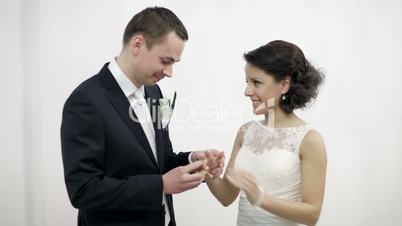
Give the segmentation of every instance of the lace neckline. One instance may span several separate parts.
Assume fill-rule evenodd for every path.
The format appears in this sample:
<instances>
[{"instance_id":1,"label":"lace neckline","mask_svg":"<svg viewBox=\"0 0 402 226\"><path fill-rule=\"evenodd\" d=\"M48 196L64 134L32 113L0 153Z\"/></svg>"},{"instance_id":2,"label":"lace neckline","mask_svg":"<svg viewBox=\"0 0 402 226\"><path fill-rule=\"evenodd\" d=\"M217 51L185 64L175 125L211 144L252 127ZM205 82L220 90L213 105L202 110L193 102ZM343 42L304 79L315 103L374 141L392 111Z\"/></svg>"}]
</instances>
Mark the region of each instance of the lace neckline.
<instances>
[{"instance_id":1,"label":"lace neckline","mask_svg":"<svg viewBox=\"0 0 402 226\"><path fill-rule=\"evenodd\" d=\"M243 146L246 146L252 150L256 153L261 153L267 150L278 149L282 149L287 150L293 153L298 153L300 144L303 139L305 135L312 128L307 124L305 124L292 127L274 128L266 126L260 122L252 121L249 125L244 135L243 142Z\"/></svg>"},{"instance_id":2,"label":"lace neckline","mask_svg":"<svg viewBox=\"0 0 402 226\"><path fill-rule=\"evenodd\" d=\"M307 125L306 123L301 125L289 127L269 127L263 124L262 121L256 121L255 119L254 123L258 125L260 127L264 129L271 130L269 131L276 130L289 130L298 129L306 127L308 127L308 123Z\"/></svg>"}]
</instances>

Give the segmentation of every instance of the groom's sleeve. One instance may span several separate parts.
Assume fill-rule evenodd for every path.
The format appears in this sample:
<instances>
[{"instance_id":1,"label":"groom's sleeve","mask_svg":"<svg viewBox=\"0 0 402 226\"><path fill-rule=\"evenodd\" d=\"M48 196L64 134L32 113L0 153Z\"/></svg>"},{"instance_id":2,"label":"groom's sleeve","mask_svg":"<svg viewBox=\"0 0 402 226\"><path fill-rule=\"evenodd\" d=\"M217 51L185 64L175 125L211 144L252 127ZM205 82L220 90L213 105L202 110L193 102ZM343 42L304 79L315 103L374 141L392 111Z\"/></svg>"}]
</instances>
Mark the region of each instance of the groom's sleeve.
<instances>
[{"instance_id":1,"label":"groom's sleeve","mask_svg":"<svg viewBox=\"0 0 402 226\"><path fill-rule=\"evenodd\" d=\"M135 175L122 179L118 179L106 176L104 171L105 157L105 131L102 116L94 104L81 92L75 90L64 105L61 129L61 142L65 181L69 197L71 202L74 207L81 209L112 210L142 210L153 209L157 210L162 209L162 204L163 183L161 174L149 175Z\"/></svg>"},{"instance_id":2,"label":"groom's sleeve","mask_svg":"<svg viewBox=\"0 0 402 226\"><path fill-rule=\"evenodd\" d=\"M169 159L169 168L171 169L179 166L183 166L189 164L189 154L192 152L181 152L177 154L174 152L171 144L170 139L168 139L169 143L169 148L170 152Z\"/></svg>"}]
</instances>

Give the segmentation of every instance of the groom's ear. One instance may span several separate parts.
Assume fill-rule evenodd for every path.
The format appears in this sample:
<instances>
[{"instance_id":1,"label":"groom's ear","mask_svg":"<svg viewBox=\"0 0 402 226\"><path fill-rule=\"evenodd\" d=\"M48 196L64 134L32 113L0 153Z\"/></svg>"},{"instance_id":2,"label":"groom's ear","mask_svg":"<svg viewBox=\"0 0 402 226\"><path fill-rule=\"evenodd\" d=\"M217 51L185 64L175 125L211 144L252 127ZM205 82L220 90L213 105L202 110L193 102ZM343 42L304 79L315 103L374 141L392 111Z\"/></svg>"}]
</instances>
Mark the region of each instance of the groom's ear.
<instances>
[{"instance_id":1,"label":"groom's ear","mask_svg":"<svg viewBox=\"0 0 402 226\"><path fill-rule=\"evenodd\" d=\"M138 56L140 54L141 50L141 48L145 47L145 40L143 36L141 35L134 35L131 40L130 42L130 46L129 47L134 56Z\"/></svg>"}]
</instances>

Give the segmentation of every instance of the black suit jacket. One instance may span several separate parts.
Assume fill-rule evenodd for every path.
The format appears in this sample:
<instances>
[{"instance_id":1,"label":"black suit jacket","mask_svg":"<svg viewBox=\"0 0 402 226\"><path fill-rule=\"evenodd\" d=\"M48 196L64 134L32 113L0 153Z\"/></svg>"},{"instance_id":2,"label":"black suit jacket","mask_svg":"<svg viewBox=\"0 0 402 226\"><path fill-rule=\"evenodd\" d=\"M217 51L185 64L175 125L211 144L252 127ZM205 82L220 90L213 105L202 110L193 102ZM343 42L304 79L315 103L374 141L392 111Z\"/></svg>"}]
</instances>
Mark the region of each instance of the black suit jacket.
<instances>
[{"instance_id":1,"label":"black suit jacket","mask_svg":"<svg viewBox=\"0 0 402 226\"><path fill-rule=\"evenodd\" d=\"M80 84L72 93L64 105L61 129L61 139L65 181L69 197L73 206L79 209L78 218L78 225L83 226L146 226L164 226L165 211L162 205L162 199L163 189L162 174L177 166L188 164L188 153L181 153L177 154L173 152L167 129L162 129L157 119L154 123L158 162L157 164L145 134L140 124L130 117L128 100L105 64L99 73ZM145 87L146 96L151 104L151 116L155 115L159 117L158 109L159 101L162 95L158 85L151 87ZM171 225L175 226L175 222L172 199L171 195L167 195L167 202L171 216Z\"/></svg>"}]
</instances>

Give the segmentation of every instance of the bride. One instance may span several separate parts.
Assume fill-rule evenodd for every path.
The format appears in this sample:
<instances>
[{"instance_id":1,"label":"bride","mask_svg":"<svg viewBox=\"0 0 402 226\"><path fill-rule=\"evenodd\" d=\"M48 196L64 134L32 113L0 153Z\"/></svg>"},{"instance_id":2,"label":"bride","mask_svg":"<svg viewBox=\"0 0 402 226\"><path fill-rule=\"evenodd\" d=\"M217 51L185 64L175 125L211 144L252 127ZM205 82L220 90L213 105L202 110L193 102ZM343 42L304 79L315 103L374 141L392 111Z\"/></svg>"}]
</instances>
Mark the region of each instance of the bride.
<instances>
[{"instance_id":1,"label":"bride","mask_svg":"<svg viewBox=\"0 0 402 226\"><path fill-rule=\"evenodd\" d=\"M244 57L246 61L245 70L247 86L244 94L252 101L254 113L265 115L264 120L248 122L240 128L236 137L227 169L222 179L218 177L212 178L206 177L207 185L214 196L225 206L230 205L240 194L238 210L237 226L261 225L290 226L301 224L315 225L319 218L324 194L326 167L326 153L324 143L320 134L313 129L294 113L295 109L303 108L317 96L319 86L323 80L323 75L310 64L299 47L291 43L278 40L269 43L245 54Z\"/></svg>"}]
</instances>

